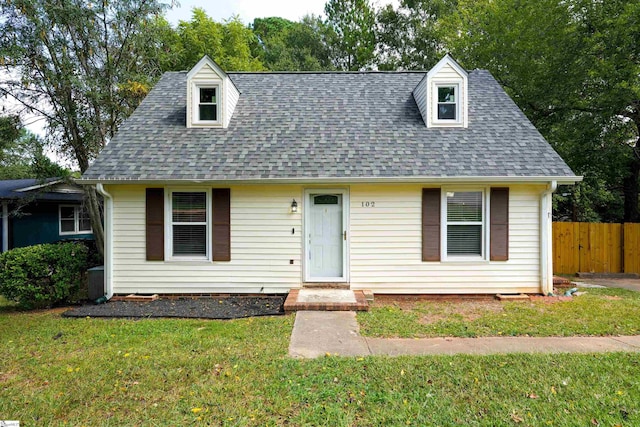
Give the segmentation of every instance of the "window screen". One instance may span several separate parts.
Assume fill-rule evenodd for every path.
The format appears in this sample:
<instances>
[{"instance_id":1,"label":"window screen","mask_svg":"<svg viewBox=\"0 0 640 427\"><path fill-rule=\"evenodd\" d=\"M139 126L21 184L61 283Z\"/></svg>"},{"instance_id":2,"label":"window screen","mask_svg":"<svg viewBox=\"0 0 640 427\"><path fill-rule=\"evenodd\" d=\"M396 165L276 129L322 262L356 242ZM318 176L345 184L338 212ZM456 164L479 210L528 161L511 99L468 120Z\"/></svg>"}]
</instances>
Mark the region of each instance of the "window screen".
<instances>
[{"instance_id":1,"label":"window screen","mask_svg":"<svg viewBox=\"0 0 640 427\"><path fill-rule=\"evenodd\" d=\"M447 255L478 255L482 256L483 228L483 192L447 192Z\"/></svg>"},{"instance_id":2,"label":"window screen","mask_svg":"<svg viewBox=\"0 0 640 427\"><path fill-rule=\"evenodd\" d=\"M172 192L172 233L173 255L180 256L206 256L207 229L206 192Z\"/></svg>"}]
</instances>

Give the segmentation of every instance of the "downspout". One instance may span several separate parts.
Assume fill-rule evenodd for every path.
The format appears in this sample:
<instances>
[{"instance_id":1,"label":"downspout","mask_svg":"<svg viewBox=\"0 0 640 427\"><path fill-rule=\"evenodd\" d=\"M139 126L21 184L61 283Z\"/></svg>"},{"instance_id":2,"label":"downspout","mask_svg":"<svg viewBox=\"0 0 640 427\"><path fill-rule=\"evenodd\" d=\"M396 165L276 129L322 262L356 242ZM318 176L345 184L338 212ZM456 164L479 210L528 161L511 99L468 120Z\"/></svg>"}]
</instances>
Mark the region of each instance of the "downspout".
<instances>
[{"instance_id":1,"label":"downspout","mask_svg":"<svg viewBox=\"0 0 640 427\"><path fill-rule=\"evenodd\" d=\"M552 266L553 262L552 251L552 194L557 188L557 181L551 181L545 190L541 193L540 236L540 281L541 291L543 295L548 295L553 293L553 271Z\"/></svg>"},{"instance_id":2,"label":"downspout","mask_svg":"<svg viewBox=\"0 0 640 427\"><path fill-rule=\"evenodd\" d=\"M96 183L96 190L103 196L105 201L104 222L104 270L105 292L105 297L108 301L113 296L112 279L113 261L113 223L112 219L113 201L111 194L106 191L101 183Z\"/></svg>"}]
</instances>

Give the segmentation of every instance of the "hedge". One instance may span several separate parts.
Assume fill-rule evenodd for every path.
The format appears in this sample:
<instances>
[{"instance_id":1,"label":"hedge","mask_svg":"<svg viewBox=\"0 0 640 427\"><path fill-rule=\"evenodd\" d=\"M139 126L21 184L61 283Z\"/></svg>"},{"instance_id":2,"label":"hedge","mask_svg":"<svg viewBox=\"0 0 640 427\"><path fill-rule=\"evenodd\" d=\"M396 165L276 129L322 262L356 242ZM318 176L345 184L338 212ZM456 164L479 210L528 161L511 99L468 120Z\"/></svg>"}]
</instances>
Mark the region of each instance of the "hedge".
<instances>
[{"instance_id":1,"label":"hedge","mask_svg":"<svg viewBox=\"0 0 640 427\"><path fill-rule=\"evenodd\" d=\"M9 300L17 302L19 306L28 309L50 307L58 304L76 302L80 297L80 293L83 286L88 257L88 250L86 246L78 243L63 243L59 244L43 244L20 248L15 248L0 255L0 294Z\"/></svg>"}]
</instances>

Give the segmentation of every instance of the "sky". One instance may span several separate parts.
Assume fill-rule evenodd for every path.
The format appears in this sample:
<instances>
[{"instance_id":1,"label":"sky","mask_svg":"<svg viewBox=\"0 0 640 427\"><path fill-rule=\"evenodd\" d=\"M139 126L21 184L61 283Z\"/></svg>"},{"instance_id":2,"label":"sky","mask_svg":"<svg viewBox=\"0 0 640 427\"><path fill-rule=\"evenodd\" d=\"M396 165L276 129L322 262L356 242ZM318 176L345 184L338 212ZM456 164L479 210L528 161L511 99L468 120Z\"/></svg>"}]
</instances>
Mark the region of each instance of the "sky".
<instances>
[{"instance_id":1,"label":"sky","mask_svg":"<svg viewBox=\"0 0 640 427\"><path fill-rule=\"evenodd\" d=\"M219 1L178 0L180 6L167 11L166 16L169 22L174 25L180 20L189 20L191 16L191 10L195 7L203 8L210 17L217 21L228 19L234 15L238 15L244 24L253 23L254 18L258 17L262 18L276 16L296 21L308 14L322 15L327 0L231 0Z\"/></svg>"},{"instance_id":2,"label":"sky","mask_svg":"<svg viewBox=\"0 0 640 427\"><path fill-rule=\"evenodd\" d=\"M195 7L203 8L210 17L219 22L238 14L243 23L250 24L256 17L262 18L275 16L297 21L307 14L324 15L324 7L327 0L226 0L222 1L184 0L177 0L180 6L166 12L167 20L175 26L180 20L189 20L191 16L191 10ZM373 0L372 4L377 8L390 3L398 6L399 0Z\"/></svg>"}]
</instances>

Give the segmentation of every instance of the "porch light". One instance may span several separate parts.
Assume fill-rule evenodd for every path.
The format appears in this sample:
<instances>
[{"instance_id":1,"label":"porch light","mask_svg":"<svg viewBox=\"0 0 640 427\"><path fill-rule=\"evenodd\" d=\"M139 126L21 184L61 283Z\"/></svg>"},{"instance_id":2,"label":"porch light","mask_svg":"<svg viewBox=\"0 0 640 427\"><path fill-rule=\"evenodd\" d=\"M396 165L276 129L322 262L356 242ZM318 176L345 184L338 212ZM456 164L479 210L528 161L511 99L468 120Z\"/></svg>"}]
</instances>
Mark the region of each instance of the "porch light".
<instances>
[{"instance_id":1,"label":"porch light","mask_svg":"<svg viewBox=\"0 0 640 427\"><path fill-rule=\"evenodd\" d=\"M294 198L291 204L291 213L297 213L298 211L298 205L295 199Z\"/></svg>"}]
</instances>

